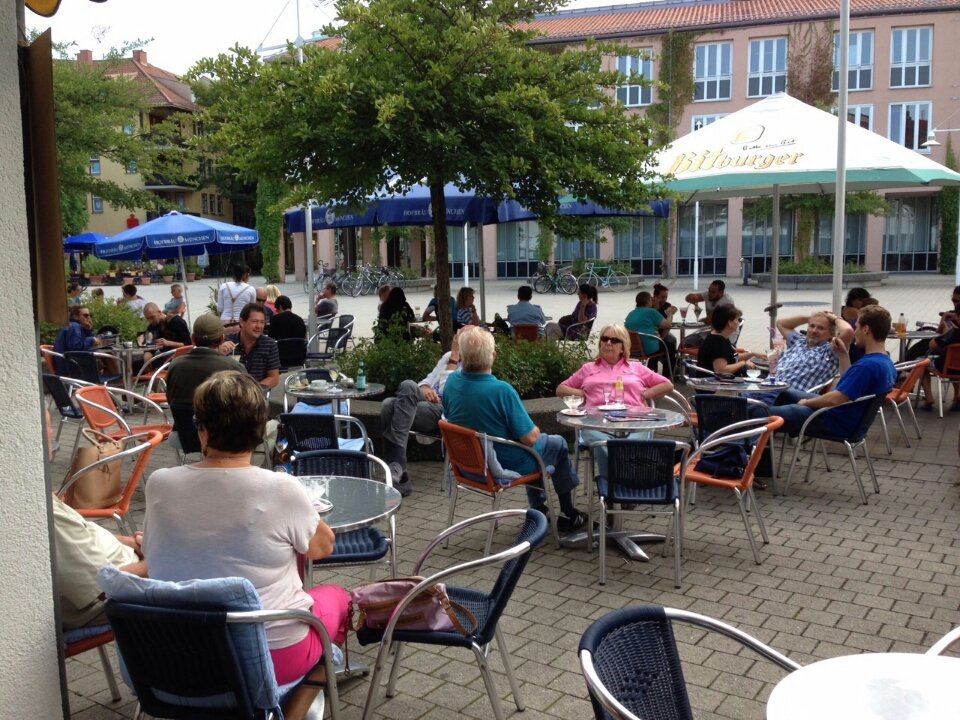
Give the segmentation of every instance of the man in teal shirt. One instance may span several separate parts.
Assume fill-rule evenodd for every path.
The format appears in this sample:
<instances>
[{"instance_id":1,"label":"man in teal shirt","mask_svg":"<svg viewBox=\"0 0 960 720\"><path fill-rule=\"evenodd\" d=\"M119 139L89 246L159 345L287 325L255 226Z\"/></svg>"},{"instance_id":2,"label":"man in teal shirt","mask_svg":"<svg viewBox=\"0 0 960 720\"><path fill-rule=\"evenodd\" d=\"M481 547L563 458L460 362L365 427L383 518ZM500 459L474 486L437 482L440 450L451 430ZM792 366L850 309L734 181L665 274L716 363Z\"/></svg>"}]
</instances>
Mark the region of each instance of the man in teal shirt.
<instances>
[{"instance_id":1,"label":"man in teal shirt","mask_svg":"<svg viewBox=\"0 0 960 720\"><path fill-rule=\"evenodd\" d=\"M573 492L580 481L571 462L566 441L562 436L542 434L527 412L516 390L510 385L496 378L491 371L495 353L495 344L492 334L481 329L461 334L459 343L462 371L448 377L442 399L445 418L450 422L481 432L516 441L533 448L542 458L545 466L553 466L552 480L559 499L561 514L557 519L558 529L567 532L579 529L586 521L586 516L573 505ZM535 460L522 449L506 446L497 446L497 459L504 468L523 474L536 470ZM530 506L545 512L543 490L527 486Z\"/></svg>"}]
</instances>

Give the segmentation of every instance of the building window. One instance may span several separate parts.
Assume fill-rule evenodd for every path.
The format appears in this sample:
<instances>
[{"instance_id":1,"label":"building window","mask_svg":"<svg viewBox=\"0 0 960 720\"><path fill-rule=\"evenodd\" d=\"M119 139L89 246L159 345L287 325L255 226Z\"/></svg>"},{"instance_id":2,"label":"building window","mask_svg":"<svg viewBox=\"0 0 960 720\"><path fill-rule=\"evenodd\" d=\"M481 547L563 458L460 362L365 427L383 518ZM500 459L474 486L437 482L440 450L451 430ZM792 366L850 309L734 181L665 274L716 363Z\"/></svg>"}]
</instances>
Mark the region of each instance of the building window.
<instances>
[{"instance_id":1,"label":"building window","mask_svg":"<svg viewBox=\"0 0 960 720\"><path fill-rule=\"evenodd\" d=\"M890 79L890 87L895 88L931 86L931 64L932 28L928 27L895 29L892 33Z\"/></svg>"},{"instance_id":2,"label":"building window","mask_svg":"<svg viewBox=\"0 0 960 720\"><path fill-rule=\"evenodd\" d=\"M90 156L89 163L89 171L91 175L99 176L101 173L101 162L99 156Z\"/></svg>"},{"instance_id":3,"label":"building window","mask_svg":"<svg viewBox=\"0 0 960 720\"><path fill-rule=\"evenodd\" d=\"M464 272L464 230L462 226L448 227L448 253L450 278L455 279L462 279ZM467 238L468 242L468 257L467 261L469 277L475 278L479 277L479 263L477 255L477 244L476 231L475 227L469 231Z\"/></svg>"},{"instance_id":4,"label":"building window","mask_svg":"<svg viewBox=\"0 0 960 720\"><path fill-rule=\"evenodd\" d=\"M929 127L929 122L932 112L932 106L930 102L916 102L912 103L890 104L889 129L889 139L911 149L924 153L929 153L931 149L920 147L927 139Z\"/></svg>"},{"instance_id":5,"label":"building window","mask_svg":"<svg viewBox=\"0 0 960 720\"><path fill-rule=\"evenodd\" d=\"M131 136L134 134L135 130L135 126L133 125L126 125L124 126L123 127L123 133L126 135Z\"/></svg>"},{"instance_id":6,"label":"building window","mask_svg":"<svg viewBox=\"0 0 960 720\"><path fill-rule=\"evenodd\" d=\"M181 210L186 208L185 194L182 192L176 192L174 197L174 201L177 207Z\"/></svg>"},{"instance_id":7,"label":"building window","mask_svg":"<svg viewBox=\"0 0 960 720\"><path fill-rule=\"evenodd\" d=\"M762 97L786 91L787 53L787 38L769 38L758 40L751 40L749 49L748 97Z\"/></svg>"},{"instance_id":8,"label":"building window","mask_svg":"<svg viewBox=\"0 0 960 720\"><path fill-rule=\"evenodd\" d=\"M130 161L127 165L125 169L125 173L129 175L136 174L138 173L138 164L136 160Z\"/></svg>"},{"instance_id":9,"label":"building window","mask_svg":"<svg viewBox=\"0 0 960 720\"><path fill-rule=\"evenodd\" d=\"M630 107L645 106L652 104L652 87L648 85L636 84L630 84L630 80L635 80L641 75L644 81L653 81L653 62L646 53L642 52L635 56L618 56L617 61L617 71L626 78L626 83L618 86L616 93L618 101L625 106Z\"/></svg>"},{"instance_id":10,"label":"building window","mask_svg":"<svg viewBox=\"0 0 960 720\"><path fill-rule=\"evenodd\" d=\"M662 244L664 219L651 217L638 217L631 220L629 228L616 233L615 242L615 259L629 261L633 273L648 276L661 276L663 271Z\"/></svg>"},{"instance_id":11,"label":"building window","mask_svg":"<svg viewBox=\"0 0 960 720\"><path fill-rule=\"evenodd\" d=\"M705 115L700 115L692 117L691 131L695 131L713 123L726 115L724 112L723 114Z\"/></svg>"},{"instance_id":12,"label":"building window","mask_svg":"<svg viewBox=\"0 0 960 720\"><path fill-rule=\"evenodd\" d=\"M102 214L104 210L103 198L93 195L91 197L91 212L94 214Z\"/></svg>"},{"instance_id":13,"label":"building window","mask_svg":"<svg viewBox=\"0 0 960 720\"><path fill-rule=\"evenodd\" d=\"M700 275L714 275L722 277L727 274L728 205L726 201L718 203L701 202L700 207L700 216L697 259ZM686 205L681 208L679 220L680 231L679 244L677 255L677 275L693 275L695 208L691 205Z\"/></svg>"},{"instance_id":14,"label":"building window","mask_svg":"<svg viewBox=\"0 0 960 720\"><path fill-rule=\"evenodd\" d=\"M873 131L873 105L852 105L848 107L848 121L867 130Z\"/></svg>"},{"instance_id":15,"label":"building window","mask_svg":"<svg viewBox=\"0 0 960 720\"><path fill-rule=\"evenodd\" d=\"M223 202L223 195L217 195L217 210L216 214L220 216L224 215Z\"/></svg>"},{"instance_id":16,"label":"building window","mask_svg":"<svg viewBox=\"0 0 960 720\"><path fill-rule=\"evenodd\" d=\"M868 90L873 89L873 65L874 35L873 31L856 31L849 34L849 52L848 87L849 91ZM839 91L839 66L840 58L839 33L834 33L834 58L833 91Z\"/></svg>"},{"instance_id":17,"label":"building window","mask_svg":"<svg viewBox=\"0 0 960 720\"><path fill-rule=\"evenodd\" d=\"M728 42L697 45L695 51L695 88L694 101L703 101L727 100L731 98L732 73L731 66L732 44Z\"/></svg>"},{"instance_id":18,"label":"building window","mask_svg":"<svg viewBox=\"0 0 960 720\"><path fill-rule=\"evenodd\" d=\"M497 277L529 278L536 270L539 256L538 252L540 232L538 222L532 220L497 224ZM462 229L460 239L460 260L462 264ZM449 237L448 248L455 248ZM455 229L448 227L448 233Z\"/></svg>"},{"instance_id":19,"label":"building window","mask_svg":"<svg viewBox=\"0 0 960 720\"><path fill-rule=\"evenodd\" d=\"M596 259L600 258L599 241L595 239L591 240L570 240L557 235L554 250L554 257L555 263L559 265L568 264L580 258L591 259Z\"/></svg>"},{"instance_id":20,"label":"building window","mask_svg":"<svg viewBox=\"0 0 960 720\"><path fill-rule=\"evenodd\" d=\"M202 193L201 197L202 209L202 214L209 214L208 194Z\"/></svg>"},{"instance_id":21,"label":"building window","mask_svg":"<svg viewBox=\"0 0 960 720\"><path fill-rule=\"evenodd\" d=\"M883 270L890 272L936 271L938 267L939 240L937 230L939 223L938 210L935 196L915 196L893 197L887 196L890 207L886 218L883 242Z\"/></svg>"},{"instance_id":22,"label":"building window","mask_svg":"<svg viewBox=\"0 0 960 720\"><path fill-rule=\"evenodd\" d=\"M741 254L751 262L751 272L756 273L769 272L772 265L771 251L773 239L772 212L768 212L765 218L755 218L751 208L751 203L745 201L743 213L743 224ZM790 213L781 213L780 223L779 254L781 261L792 260L794 255L793 230L793 219Z\"/></svg>"}]
</instances>

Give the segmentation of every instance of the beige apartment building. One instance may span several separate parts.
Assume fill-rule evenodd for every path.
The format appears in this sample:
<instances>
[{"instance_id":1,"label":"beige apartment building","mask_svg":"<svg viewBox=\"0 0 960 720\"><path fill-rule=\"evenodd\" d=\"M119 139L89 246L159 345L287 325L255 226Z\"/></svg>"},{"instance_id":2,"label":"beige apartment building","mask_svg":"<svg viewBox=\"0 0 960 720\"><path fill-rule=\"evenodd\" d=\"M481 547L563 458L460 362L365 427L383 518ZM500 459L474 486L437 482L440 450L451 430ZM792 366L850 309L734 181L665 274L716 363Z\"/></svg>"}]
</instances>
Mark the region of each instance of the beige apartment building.
<instances>
[{"instance_id":1,"label":"beige apartment building","mask_svg":"<svg viewBox=\"0 0 960 720\"><path fill-rule=\"evenodd\" d=\"M839 36L839 3L820 0L652 0L609 7L564 11L537 17L531 26L544 34L533 43L542 47L576 46L592 38L619 42L629 50L609 60L609 67L667 83L676 71L693 74L694 98L676 112L675 136L682 136L776 92L788 92L790 63L811 35ZM960 1L950 0L851 0L849 79L849 120L944 164L947 136L960 149ZM844 258L872 269L893 272L936 272L939 256L938 187L882 193L891 204L888 217L848 214ZM749 198L699 204L699 273L710 276L737 276L742 256L755 273L769 268L772 239L771 221L756 221L742 212ZM664 219L637 218L629 230L609 234L605 243L588 243L584 255L629 262L634 272L648 277L693 275L695 208L681 206L664 260ZM528 277L535 268L539 231L536 221L489 225L479 230L485 277ZM375 256L367 233L350 230L316 232L316 258L332 262L337 251L352 262ZM693 46L693 63L685 68L665 67L661 52L670 34L685 34ZM640 114L659 100L657 88L634 84L614 88L618 100ZM463 227L451 227L449 240L451 273L462 276L464 256ZM817 254L829 260L833 252L833 217L821 217ZM782 217L780 254L785 260L794 256L794 231L789 215ZM581 255L581 244L558 239L553 254L558 263L568 263ZM288 265L301 276L304 261L302 235L288 243ZM470 275L476 277L480 268L477 240L470 236L467 246ZM426 275L429 252L417 246L408 260ZM930 132L936 129L938 146L924 147ZM384 242L378 255L386 260L391 253ZM834 91L840 81L834 71Z\"/></svg>"},{"instance_id":2,"label":"beige apartment building","mask_svg":"<svg viewBox=\"0 0 960 720\"><path fill-rule=\"evenodd\" d=\"M233 222L233 207L229 198L205 180L213 171L213 160L205 158L196 166L188 169L193 180L189 183L177 182L159 176L145 176L135 164L124 167L114 162L94 156L90 158L89 172L125 186L146 189L160 196L181 212ZM172 73L149 64L145 50L134 50L130 58L125 58L107 70L107 75L131 77L142 83L150 89L150 109L131 119L130 125L124 127L124 132L149 132L151 128L178 112L194 113L197 109L189 85ZM156 214L140 209L133 213L124 208L115 208L101 198L88 193L87 206L89 218L86 230L112 236L130 226L153 218ZM81 64L96 63L90 50L82 50L76 54L76 61ZM191 134L197 131L194 127L184 129Z\"/></svg>"}]
</instances>

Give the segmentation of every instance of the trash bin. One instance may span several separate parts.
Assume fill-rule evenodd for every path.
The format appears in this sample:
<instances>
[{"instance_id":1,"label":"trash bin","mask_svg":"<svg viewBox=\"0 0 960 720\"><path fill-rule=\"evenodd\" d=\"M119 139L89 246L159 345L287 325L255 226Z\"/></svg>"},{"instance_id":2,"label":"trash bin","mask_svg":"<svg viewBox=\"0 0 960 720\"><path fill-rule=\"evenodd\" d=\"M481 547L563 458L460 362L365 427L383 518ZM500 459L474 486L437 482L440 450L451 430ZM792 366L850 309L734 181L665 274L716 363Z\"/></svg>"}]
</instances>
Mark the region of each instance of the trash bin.
<instances>
[{"instance_id":1,"label":"trash bin","mask_svg":"<svg viewBox=\"0 0 960 720\"><path fill-rule=\"evenodd\" d=\"M741 268L742 282L743 286L747 286L750 275L750 269L751 261L745 257L741 257L740 260Z\"/></svg>"}]
</instances>

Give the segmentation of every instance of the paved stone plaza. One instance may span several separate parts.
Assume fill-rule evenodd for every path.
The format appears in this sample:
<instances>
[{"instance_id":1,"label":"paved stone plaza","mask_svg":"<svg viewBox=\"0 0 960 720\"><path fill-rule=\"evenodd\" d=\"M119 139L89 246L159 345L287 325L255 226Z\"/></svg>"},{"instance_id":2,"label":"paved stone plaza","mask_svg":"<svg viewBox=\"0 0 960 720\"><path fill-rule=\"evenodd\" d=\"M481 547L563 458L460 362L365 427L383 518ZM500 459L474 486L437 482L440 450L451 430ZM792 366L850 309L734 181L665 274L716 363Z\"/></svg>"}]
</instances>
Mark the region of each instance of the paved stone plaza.
<instances>
[{"instance_id":1,"label":"paved stone plaza","mask_svg":"<svg viewBox=\"0 0 960 720\"><path fill-rule=\"evenodd\" d=\"M536 551L502 621L527 707L523 719L592 717L576 654L579 637L590 622L612 609L640 603L658 603L718 617L764 640L801 663L844 654L881 651L923 652L939 636L960 623L958 414L919 413L924 438L906 449L894 422L891 426L892 456L886 453L878 423L869 438L882 491L861 506L846 457L831 447L831 472L824 469L822 456L809 484L795 478L789 497L757 492L772 542L761 548L762 565L754 564L741 519L731 497L702 487L686 522L682 590L674 589L671 557L662 558L654 545L651 563L629 562L610 549L607 585L598 586L597 555L581 549L556 550L548 541ZM697 718L763 719L765 702L782 671L720 638L684 628L679 633L686 676ZM470 652L417 647L407 651L396 697L380 703L379 718L492 718L487 697ZM440 489L441 463L411 463L415 493L405 500L397 518L400 572L408 572L425 543L445 526L447 496ZM121 703L112 704L94 652L67 662L71 706L77 719L131 717L134 703L126 687ZM952 277L901 277L872 291L896 315L903 310L911 320L933 317L948 305ZM763 325L754 319L769 297L768 291L730 286L731 293L746 312L749 344L764 341ZM363 678L340 686L345 719L359 718L368 685ZM632 293L601 295L600 321L622 318L632 304ZM438 555L454 564L482 552L483 537L477 533ZM828 291L786 291L782 299L803 304L785 310L826 307ZM358 327L370 327L375 298L343 299L341 310L358 314ZM504 307L516 284L488 283L488 313ZM496 652L491 660L506 713L516 712ZM541 296L547 314L559 315L572 310L573 298ZM485 511L486 501L461 496L458 518ZM369 574L361 569L346 576L332 575L323 580L350 586L366 581ZM164 447L154 455L153 468L176 463L174 453ZM372 661L376 648L360 648L351 640L351 659ZM68 461L63 453L51 469L51 478L62 478ZM509 494L505 506L521 506L523 493ZM689 281L678 281L674 294L689 292ZM410 304L424 306L429 296L419 292ZM142 493L138 493L136 523L142 524ZM303 292L294 295L300 311L306 308ZM66 429L67 448L74 439Z\"/></svg>"}]
</instances>

